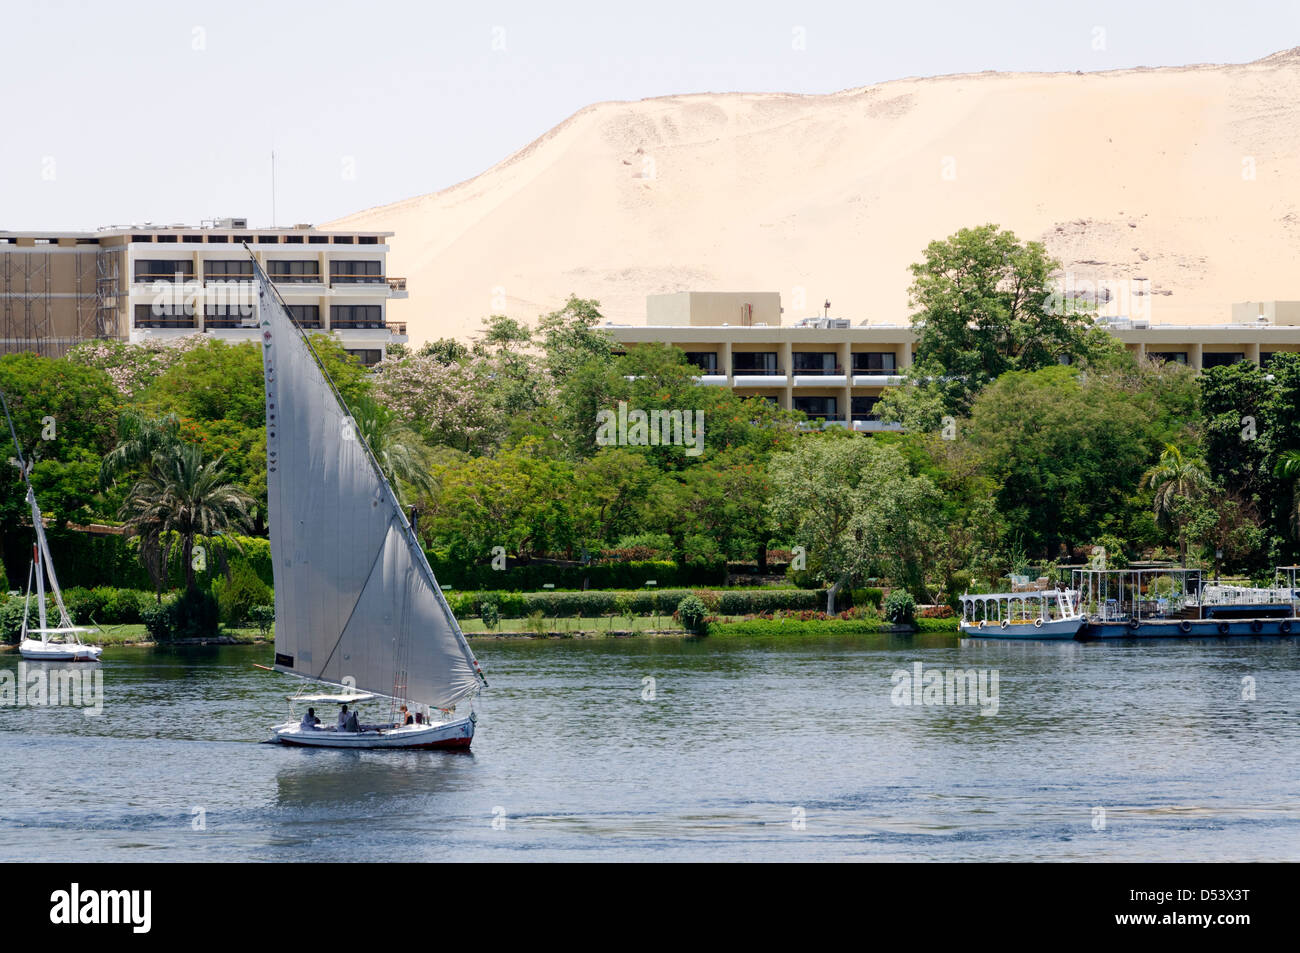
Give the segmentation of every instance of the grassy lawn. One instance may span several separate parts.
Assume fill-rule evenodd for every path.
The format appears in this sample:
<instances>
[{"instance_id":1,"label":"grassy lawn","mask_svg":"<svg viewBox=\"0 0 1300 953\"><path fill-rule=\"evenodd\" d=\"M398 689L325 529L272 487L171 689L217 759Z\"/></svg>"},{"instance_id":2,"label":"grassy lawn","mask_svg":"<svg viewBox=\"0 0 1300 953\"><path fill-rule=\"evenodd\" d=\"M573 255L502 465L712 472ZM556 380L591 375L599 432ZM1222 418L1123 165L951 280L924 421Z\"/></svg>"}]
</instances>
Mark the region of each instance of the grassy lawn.
<instances>
[{"instance_id":1,"label":"grassy lawn","mask_svg":"<svg viewBox=\"0 0 1300 953\"><path fill-rule=\"evenodd\" d=\"M84 640L89 643L103 645L117 645L129 643L153 641L143 624L103 626L89 633L83 633ZM255 628L223 628L219 636L229 636L241 642L253 642L260 638L260 631Z\"/></svg>"}]
</instances>

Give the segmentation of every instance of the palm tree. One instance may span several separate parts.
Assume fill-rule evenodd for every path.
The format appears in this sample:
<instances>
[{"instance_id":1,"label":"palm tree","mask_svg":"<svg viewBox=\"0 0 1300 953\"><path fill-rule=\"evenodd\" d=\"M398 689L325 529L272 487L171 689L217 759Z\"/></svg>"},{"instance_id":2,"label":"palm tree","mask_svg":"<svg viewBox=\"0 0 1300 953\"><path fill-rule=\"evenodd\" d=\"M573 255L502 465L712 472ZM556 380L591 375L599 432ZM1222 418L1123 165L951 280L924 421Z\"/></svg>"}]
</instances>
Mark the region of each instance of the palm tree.
<instances>
[{"instance_id":1,"label":"palm tree","mask_svg":"<svg viewBox=\"0 0 1300 953\"><path fill-rule=\"evenodd\" d=\"M420 495L430 495L434 490L427 448L416 433L399 419L393 411L366 397L361 397L351 408L357 431L373 452L384 474L392 485L400 503L406 505L401 489L402 482L408 484Z\"/></svg>"},{"instance_id":2,"label":"palm tree","mask_svg":"<svg viewBox=\"0 0 1300 953\"><path fill-rule=\"evenodd\" d=\"M1154 489L1153 508L1158 525L1168 526L1171 520L1177 522L1181 565L1186 566L1185 517L1177 517L1176 505L1180 499L1195 499L1211 486L1210 478L1196 461L1185 460L1179 448L1173 444L1166 444L1157 464L1145 473L1141 484Z\"/></svg>"},{"instance_id":3,"label":"palm tree","mask_svg":"<svg viewBox=\"0 0 1300 953\"><path fill-rule=\"evenodd\" d=\"M152 453L148 471L131 489L119 512L126 523L128 534L140 537L142 559L153 576L160 592L165 583L170 555L179 541L189 592L196 588L193 554L197 537L229 536L232 531L250 532L249 507L253 501L247 493L227 480L223 456L205 462L200 447L182 442L173 448ZM224 551L218 548L217 555L224 563Z\"/></svg>"},{"instance_id":4,"label":"palm tree","mask_svg":"<svg viewBox=\"0 0 1300 953\"><path fill-rule=\"evenodd\" d=\"M104 456L100 470L100 489L105 490L114 483L120 475L136 467L151 463L156 452L168 456L175 452L182 442L179 430L179 419L174 413L158 418L149 418L135 410L127 409L122 412L118 427L118 442L114 449Z\"/></svg>"},{"instance_id":5,"label":"palm tree","mask_svg":"<svg viewBox=\"0 0 1300 953\"><path fill-rule=\"evenodd\" d=\"M1292 488L1292 504L1289 516L1293 534L1300 540L1300 450L1290 450L1281 454L1274 470L1274 475L1280 479L1295 481Z\"/></svg>"}]
</instances>

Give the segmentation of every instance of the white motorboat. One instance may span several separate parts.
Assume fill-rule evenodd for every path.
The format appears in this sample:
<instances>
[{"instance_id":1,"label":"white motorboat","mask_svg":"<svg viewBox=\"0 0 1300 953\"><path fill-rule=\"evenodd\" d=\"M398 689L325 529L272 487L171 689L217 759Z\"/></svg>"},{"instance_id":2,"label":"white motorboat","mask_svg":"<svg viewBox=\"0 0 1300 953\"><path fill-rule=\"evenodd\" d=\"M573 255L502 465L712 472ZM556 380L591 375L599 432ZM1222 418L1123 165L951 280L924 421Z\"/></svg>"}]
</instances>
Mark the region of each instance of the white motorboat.
<instances>
[{"instance_id":1,"label":"white motorboat","mask_svg":"<svg viewBox=\"0 0 1300 953\"><path fill-rule=\"evenodd\" d=\"M958 627L964 636L983 638L1062 640L1076 638L1086 619L1079 611L1076 594L1070 590L1046 589L988 594L964 594L961 598L963 613Z\"/></svg>"},{"instance_id":2,"label":"white motorboat","mask_svg":"<svg viewBox=\"0 0 1300 953\"><path fill-rule=\"evenodd\" d=\"M289 745L338 748L469 748L477 717L455 711L486 684L476 659L442 593L402 506L307 337L294 321L260 265L254 259L264 370L267 431L268 510L276 608L274 670L309 680L308 694L294 695L290 703L354 704L375 701L387 709L379 724L316 726L299 719L272 727L271 740ZM409 709L410 721L400 715L401 705Z\"/></svg>"}]
</instances>

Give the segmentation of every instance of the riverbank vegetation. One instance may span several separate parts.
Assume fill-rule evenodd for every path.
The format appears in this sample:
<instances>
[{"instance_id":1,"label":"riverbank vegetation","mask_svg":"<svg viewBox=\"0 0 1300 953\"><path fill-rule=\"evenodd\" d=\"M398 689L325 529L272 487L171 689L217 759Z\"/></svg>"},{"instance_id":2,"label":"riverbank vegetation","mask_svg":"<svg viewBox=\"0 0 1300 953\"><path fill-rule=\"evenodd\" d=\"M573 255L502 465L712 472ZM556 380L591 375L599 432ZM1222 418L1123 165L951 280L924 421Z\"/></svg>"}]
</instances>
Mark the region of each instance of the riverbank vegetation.
<instances>
[{"instance_id":1,"label":"riverbank vegetation","mask_svg":"<svg viewBox=\"0 0 1300 953\"><path fill-rule=\"evenodd\" d=\"M1008 574L1040 574L1100 555L1114 565L1153 556L1263 578L1272 565L1300 560L1300 354L1278 352L1264 369L1249 361L1195 373L1184 365L1138 360L1095 324L1089 301L1063 300L1052 291L1059 267L1040 246L988 225L932 243L912 271L916 361L875 409L905 431L867 435L813 426L800 414L725 388L700 386L683 351L654 344L620 348L602 328L598 302L574 296L532 328L503 314L488 317L473 343L441 340L394 352L370 372L326 338L317 347L378 459L413 512L432 565L458 616L486 619L670 617L687 598L701 598L708 617L731 624L748 615L865 609L852 591L875 587L874 611L886 617L885 589L919 606L950 604L962 592L1000 588ZM89 341L57 360L19 353L0 357L0 374L66 585L125 587L145 592L134 624L187 633L248 626L274 602L266 526L265 420L259 348L195 335L168 345ZM631 428L611 442L600 435L598 413L619 410L702 414L698 438L651 443ZM31 538L17 471L0 481L0 540L11 586L26 578ZM109 624L106 600L90 614Z\"/></svg>"}]
</instances>

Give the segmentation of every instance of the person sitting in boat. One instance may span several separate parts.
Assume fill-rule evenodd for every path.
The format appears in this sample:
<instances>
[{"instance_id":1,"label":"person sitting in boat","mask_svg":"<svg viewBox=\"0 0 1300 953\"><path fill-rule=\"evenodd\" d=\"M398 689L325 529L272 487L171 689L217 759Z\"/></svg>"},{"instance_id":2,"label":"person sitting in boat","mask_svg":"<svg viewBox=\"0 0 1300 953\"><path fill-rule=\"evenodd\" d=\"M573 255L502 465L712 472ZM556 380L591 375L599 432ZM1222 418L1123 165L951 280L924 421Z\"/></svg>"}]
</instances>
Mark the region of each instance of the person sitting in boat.
<instances>
[{"instance_id":1,"label":"person sitting in boat","mask_svg":"<svg viewBox=\"0 0 1300 953\"><path fill-rule=\"evenodd\" d=\"M344 728L345 731L355 733L360 732L360 728L356 712L353 709L347 716Z\"/></svg>"},{"instance_id":2,"label":"person sitting in boat","mask_svg":"<svg viewBox=\"0 0 1300 953\"><path fill-rule=\"evenodd\" d=\"M424 724L424 714L420 711L416 711L414 718L415 724Z\"/></svg>"},{"instance_id":3,"label":"person sitting in boat","mask_svg":"<svg viewBox=\"0 0 1300 953\"><path fill-rule=\"evenodd\" d=\"M348 706L344 703L340 709L337 721L337 730L342 731L346 730L346 726L348 715Z\"/></svg>"},{"instance_id":4,"label":"person sitting in boat","mask_svg":"<svg viewBox=\"0 0 1300 953\"><path fill-rule=\"evenodd\" d=\"M400 708L397 722L397 726L409 725L414 723L412 714L411 716L406 705L402 705Z\"/></svg>"},{"instance_id":5,"label":"person sitting in boat","mask_svg":"<svg viewBox=\"0 0 1300 953\"><path fill-rule=\"evenodd\" d=\"M305 729L312 729L317 728L320 724L320 719L315 715L314 708L309 707L301 722L301 727Z\"/></svg>"}]
</instances>

